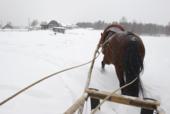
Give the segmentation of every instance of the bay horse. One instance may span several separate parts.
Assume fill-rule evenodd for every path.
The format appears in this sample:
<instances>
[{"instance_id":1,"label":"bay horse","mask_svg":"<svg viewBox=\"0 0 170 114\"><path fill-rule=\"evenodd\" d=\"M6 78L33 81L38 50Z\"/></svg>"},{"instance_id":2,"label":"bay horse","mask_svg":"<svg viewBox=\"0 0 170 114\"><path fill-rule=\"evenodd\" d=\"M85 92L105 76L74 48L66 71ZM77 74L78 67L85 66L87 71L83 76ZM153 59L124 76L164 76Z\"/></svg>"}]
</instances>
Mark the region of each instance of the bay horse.
<instances>
[{"instance_id":1,"label":"bay horse","mask_svg":"<svg viewBox=\"0 0 170 114\"><path fill-rule=\"evenodd\" d=\"M101 48L102 46L102 51L103 55L104 55L102 63L101 61L102 67L103 70L105 68L105 64L112 64L115 66L115 70L119 81L120 87L130 82L136 78L138 79L131 85L121 90L121 92L124 96L125 95L138 97L141 90L143 96L143 90L140 78L139 76L141 72L142 72L144 67L143 64L145 53L145 48L143 43L140 37L135 34L131 32L126 31L121 25L117 24L113 24L106 27L106 29L101 34L100 43L99 41Z\"/></svg>"}]
</instances>

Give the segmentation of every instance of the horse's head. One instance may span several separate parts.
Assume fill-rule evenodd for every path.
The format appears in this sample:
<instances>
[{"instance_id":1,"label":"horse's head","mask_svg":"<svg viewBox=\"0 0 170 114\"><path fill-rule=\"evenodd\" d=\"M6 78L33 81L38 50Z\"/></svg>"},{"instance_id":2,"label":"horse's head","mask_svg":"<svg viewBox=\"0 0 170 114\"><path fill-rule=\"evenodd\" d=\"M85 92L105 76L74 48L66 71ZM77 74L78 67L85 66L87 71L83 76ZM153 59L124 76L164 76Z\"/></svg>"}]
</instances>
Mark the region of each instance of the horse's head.
<instances>
[{"instance_id":1,"label":"horse's head","mask_svg":"<svg viewBox=\"0 0 170 114\"><path fill-rule=\"evenodd\" d=\"M99 41L100 45L101 46L102 46L106 40L108 38L105 38L110 36L110 34L108 33L112 32L111 36L113 33L116 33L120 31L125 31L125 30L121 25L117 24L112 24L108 26L107 26L101 34L100 43ZM109 35L108 36L108 34L109 34Z\"/></svg>"}]
</instances>

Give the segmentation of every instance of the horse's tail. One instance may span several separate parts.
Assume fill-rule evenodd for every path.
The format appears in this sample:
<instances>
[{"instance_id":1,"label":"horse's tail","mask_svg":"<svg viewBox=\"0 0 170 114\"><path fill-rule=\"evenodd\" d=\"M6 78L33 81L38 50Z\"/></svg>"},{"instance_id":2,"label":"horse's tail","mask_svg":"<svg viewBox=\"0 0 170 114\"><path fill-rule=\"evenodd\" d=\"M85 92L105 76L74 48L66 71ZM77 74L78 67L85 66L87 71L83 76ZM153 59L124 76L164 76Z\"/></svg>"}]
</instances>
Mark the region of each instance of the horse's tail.
<instances>
[{"instance_id":1,"label":"horse's tail","mask_svg":"<svg viewBox=\"0 0 170 114\"><path fill-rule=\"evenodd\" d=\"M139 95L139 91L141 91L142 95L144 95L143 91L142 82L141 84L140 74L143 70L144 66L143 68L143 59L139 54L139 48L138 50L139 43L135 40L129 40L127 48L125 53L123 63L124 61L124 68L125 82L126 84L137 78L137 80L132 84L125 88L125 90L124 94L131 96L133 96L138 97Z\"/></svg>"}]
</instances>

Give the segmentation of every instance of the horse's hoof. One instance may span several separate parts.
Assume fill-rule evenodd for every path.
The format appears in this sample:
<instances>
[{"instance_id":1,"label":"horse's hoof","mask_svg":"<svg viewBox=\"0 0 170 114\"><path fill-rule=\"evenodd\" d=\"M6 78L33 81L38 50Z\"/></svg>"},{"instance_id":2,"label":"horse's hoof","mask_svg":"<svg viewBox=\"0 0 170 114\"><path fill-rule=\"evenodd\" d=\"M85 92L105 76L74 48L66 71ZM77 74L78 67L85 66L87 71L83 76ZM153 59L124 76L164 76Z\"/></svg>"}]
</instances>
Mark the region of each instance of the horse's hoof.
<instances>
[{"instance_id":1,"label":"horse's hoof","mask_svg":"<svg viewBox=\"0 0 170 114\"><path fill-rule=\"evenodd\" d=\"M105 69L105 64L102 60L102 64L101 62L102 65L102 69Z\"/></svg>"},{"instance_id":2,"label":"horse's hoof","mask_svg":"<svg viewBox=\"0 0 170 114\"><path fill-rule=\"evenodd\" d=\"M127 92L126 91L122 89L121 92L122 95L127 95ZM121 87L122 87L122 86L121 85Z\"/></svg>"}]
</instances>

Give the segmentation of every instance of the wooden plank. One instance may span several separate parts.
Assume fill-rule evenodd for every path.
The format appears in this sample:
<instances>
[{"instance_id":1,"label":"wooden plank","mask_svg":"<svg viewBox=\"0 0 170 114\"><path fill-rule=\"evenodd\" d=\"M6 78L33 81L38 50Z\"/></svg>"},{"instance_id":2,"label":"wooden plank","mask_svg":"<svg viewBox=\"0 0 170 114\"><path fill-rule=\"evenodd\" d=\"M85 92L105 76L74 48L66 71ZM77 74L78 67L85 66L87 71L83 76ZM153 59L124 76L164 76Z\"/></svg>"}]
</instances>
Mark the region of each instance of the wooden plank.
<instances>
[{"instance_id":1,"label":"wooden plank","mask_svg":"<svg viewBox=\"0 0 170 114\"><path fill-rule=\"evenodd\" d=\"M68 110L63 113L65 114L73 114L80 106L84 105L84 103L86 100L88 96L88 94L86 93L84 94L78 99L77 98L77 102L76 100L75 103L67 109Z\"/></svg>"},{"instance_id":2,"label":"wooden plank","mask_svg":"<svg viewBox=\"0 0 170 114\"><path fill-rule=\"evenodd\" d=\"M114 94L115 95L113 95L107 100L109 101L119 103L133 106L140 107L148 109L158 109L156 108L161 105L160 104L158 101L148 101L139 99L139 98L127 96ZM109 95L110 93L102 91L98 91L87 89L86 90L86 91L90 97L96 98L99 99L103 99Z\"/></svg>"}]
</instances>

